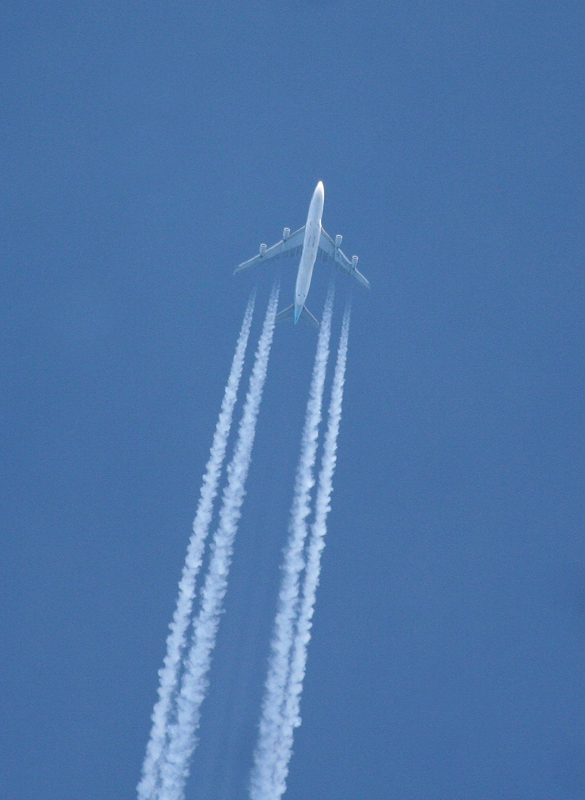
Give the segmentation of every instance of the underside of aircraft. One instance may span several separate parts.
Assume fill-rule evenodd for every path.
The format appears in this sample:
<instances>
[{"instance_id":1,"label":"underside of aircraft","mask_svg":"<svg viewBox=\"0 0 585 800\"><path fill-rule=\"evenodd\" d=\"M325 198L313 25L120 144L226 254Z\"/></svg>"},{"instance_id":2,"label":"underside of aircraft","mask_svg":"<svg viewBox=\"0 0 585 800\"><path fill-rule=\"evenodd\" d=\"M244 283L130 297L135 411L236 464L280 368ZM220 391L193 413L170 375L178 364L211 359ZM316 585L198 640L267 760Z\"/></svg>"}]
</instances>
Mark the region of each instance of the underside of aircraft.
<instances>
[{"instance_id":1,"label":"underside of aircraft","mask_svg":"<svg viewBox=\"0 0 585 800\"><path fill-rule=\"evenodd\" d=\"M261 244L257 255L241 264L234 270L234 274L238 273L260 263L276 260L282 258L300 259L304 242L305 226L303 226L291 234L289 227L283 230L283 238L277 243L269 248L265 244ZM358 256L353 256L351 260L341 251L342 235L337 235L334 240L322 227L317 256L321 261L334 264L347 274L351 275L366 288L370 289L370 283L357 268Z\"/></svg>"}]
</instances>

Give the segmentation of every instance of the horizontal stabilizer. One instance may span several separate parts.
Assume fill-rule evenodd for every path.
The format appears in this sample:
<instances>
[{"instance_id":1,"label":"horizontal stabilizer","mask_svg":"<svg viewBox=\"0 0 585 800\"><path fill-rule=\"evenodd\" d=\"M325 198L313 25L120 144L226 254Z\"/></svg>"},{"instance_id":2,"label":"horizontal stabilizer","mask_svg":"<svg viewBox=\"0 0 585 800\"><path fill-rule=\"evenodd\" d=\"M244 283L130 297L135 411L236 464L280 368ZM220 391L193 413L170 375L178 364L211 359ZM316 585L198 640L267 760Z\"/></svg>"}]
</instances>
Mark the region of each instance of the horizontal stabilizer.
<instances>
[{"instance_id":1,"label":"horizontal stabilizer","mask_svg":"<svg viewBox=\"0 0 585 800\"><path fill-rule=\"evenodd\" d=\"M290 319L293 319L294 315L294 304L293 304L283 310L276 315L276 323Z\"/></svg>"},{"instance_id":2,"label":"horizontal stabilizer","mask_svg":"<svg viewBox=\"0 0 585 800\"><path fill-rule=\"evenodd\" d=\"M299 319L303 321L307 324L318 329L319 329L320 325L318 321L305 306L304 306ZM276 322L286 321L284 320L294 319L294 304L277 313Z\"/></svg>"},{"instance_id":3,"label":"horizontal stabilizer","mask_svg":"<svg viewBox=\"0 0 585 800\"><path fill-rule=\"evenodd\" d=\"M300 318L302 320L313 327L318 329L320 328L320 324L317 319L313 316L306 306L304 306Z\"/></svg>"}]
</instances>

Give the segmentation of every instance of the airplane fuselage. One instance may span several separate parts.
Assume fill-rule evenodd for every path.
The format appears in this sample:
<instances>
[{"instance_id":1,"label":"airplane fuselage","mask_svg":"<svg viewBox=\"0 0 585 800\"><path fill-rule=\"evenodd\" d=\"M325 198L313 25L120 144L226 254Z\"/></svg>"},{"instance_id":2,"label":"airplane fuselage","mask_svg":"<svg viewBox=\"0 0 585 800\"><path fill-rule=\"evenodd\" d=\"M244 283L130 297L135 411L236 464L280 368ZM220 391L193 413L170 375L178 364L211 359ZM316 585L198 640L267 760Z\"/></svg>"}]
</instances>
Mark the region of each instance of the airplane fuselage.
<instances>
[{"instance_id":1,"label":"airplane fuselage","mask_svg":"<svg viewBox=\"0 0 585 800\"><path fill-rule=\"evenodd\" d=\"M296 325L302 312L310 287L314 266L317 256L321 232L321 221L324 203L324 186L320 180L313 194L310 205L305 229L302 253L299 265L295 289L294 304L294 321Z\"/></svg>"},{"instance_id":2,"label":"airplane fuselage","mask_svg":"<svg viewBox=\"0 0 585 800\"><path fill-rule=\"evenodd\" d=\"M319 322L305 305L311 282L315 263L318 257L339 267L367 288L371 285L357 268L358 256L354 255L350 260L341 249L342 236L338 234L334 239L326 233L321 224L324 202L324 185L320 180L312 194L306 224L292 233L289 227L284 228L281 240L269 247L264 243L260 244L259 251L255 256L240 264L233 270L235 274L261 263L267 263L274 259L297 256L300 252L293 303L276 315L276 321L281 321L294 318L295 325L300 319L315 328L319 329Z\"/></svg>"}]
</instances>

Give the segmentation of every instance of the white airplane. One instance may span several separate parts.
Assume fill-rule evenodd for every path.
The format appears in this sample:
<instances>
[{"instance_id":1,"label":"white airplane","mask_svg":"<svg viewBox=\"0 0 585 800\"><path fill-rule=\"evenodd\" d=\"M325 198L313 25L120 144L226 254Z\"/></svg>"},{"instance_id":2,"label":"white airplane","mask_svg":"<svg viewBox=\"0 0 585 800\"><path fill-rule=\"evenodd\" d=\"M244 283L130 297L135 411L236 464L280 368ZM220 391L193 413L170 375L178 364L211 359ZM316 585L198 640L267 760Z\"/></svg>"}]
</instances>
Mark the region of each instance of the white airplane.
<instances>
[{"instance_id":1,"label":"white airplane","mask_svg":"<svg viewBox=\"0 0 585 800\"><path fill-rule=\"evenodd\" d=\"M277 315L277 320L293 318L295 325L300 319L318 328L319 323L306 307L305 303L310 287L314 265L317 258L332 262L354 277L366 288L370 288L370 284L357 268L358 256L354 255L350 261L340 248L343 236L337 235L334 240L322 229L321 219L324 203L324 186L320 180L314 191L310 205L306 225L291 234L289 228L284 228L282 240L268 249L266 244L260 244L259 253L254 257L242 263L234 270L234 274L260 263L277 259L281 257L297 257L300 253L300 260L295 288L294 303Z\"/></svg>"}]
</instances>

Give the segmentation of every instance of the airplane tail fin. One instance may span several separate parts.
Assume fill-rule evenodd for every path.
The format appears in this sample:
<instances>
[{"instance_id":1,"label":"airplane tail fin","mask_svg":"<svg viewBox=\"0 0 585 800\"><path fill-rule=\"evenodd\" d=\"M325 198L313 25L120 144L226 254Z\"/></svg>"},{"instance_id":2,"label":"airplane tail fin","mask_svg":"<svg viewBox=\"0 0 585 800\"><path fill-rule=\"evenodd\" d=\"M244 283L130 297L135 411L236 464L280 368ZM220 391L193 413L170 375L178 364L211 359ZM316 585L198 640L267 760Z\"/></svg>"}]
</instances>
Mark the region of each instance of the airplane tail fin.
<instances>
[{"instance_id":1,"label":"airplane tail fin","mask_svg":"<svg viewBox=\"0 0 585 800\"><path fill-rule=\"evenodd\" d=\"M318 321L305 306L304 306L299 319L313 327L319 329L320 325ZM276 316L276 322L279 322L294 318L294 304L279 312Z\"/></svg>"}]
</instances>

